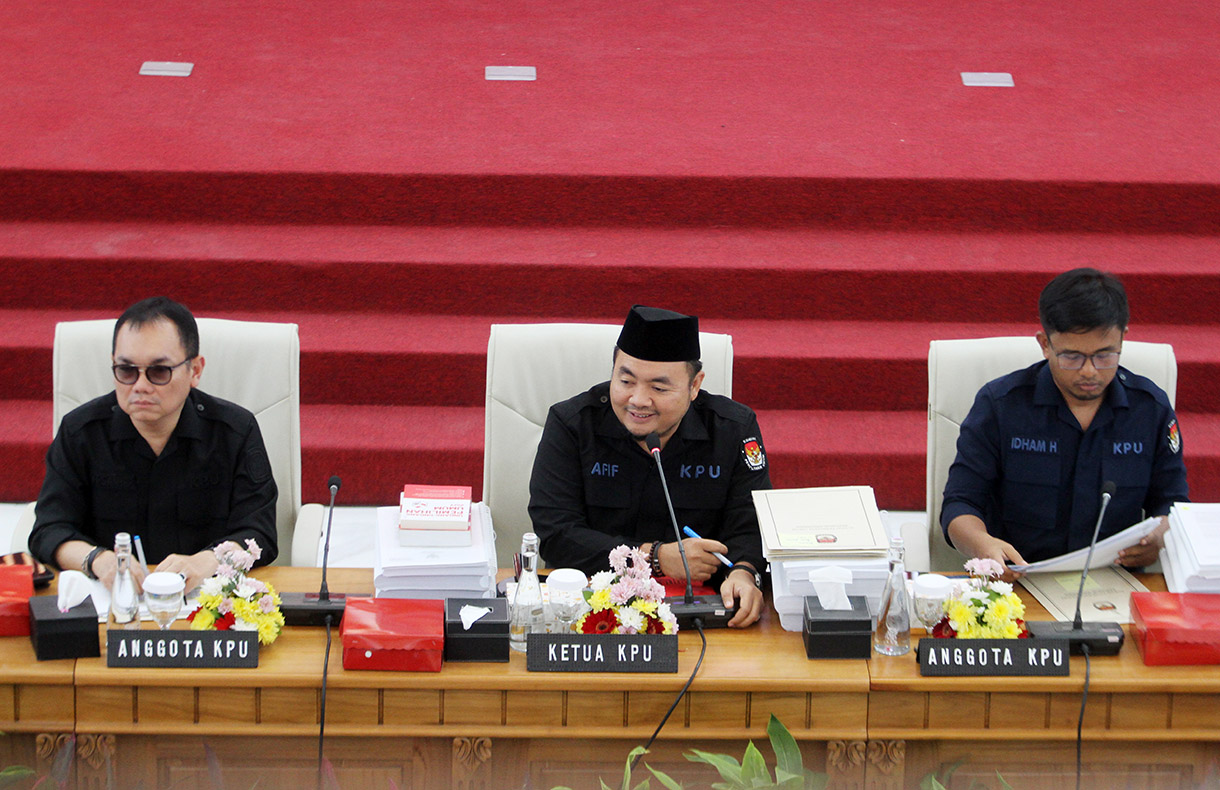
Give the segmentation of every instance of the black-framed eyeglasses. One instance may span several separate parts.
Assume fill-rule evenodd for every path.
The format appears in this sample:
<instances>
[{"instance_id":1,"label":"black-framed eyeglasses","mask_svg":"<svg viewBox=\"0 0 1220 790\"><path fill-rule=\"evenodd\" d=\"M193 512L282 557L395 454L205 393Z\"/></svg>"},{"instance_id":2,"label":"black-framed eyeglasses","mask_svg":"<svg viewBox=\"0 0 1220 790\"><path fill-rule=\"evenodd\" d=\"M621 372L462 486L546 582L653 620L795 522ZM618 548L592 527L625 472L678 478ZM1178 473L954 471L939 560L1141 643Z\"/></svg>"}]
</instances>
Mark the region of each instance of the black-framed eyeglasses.
<instances>
[{"instance_id":1,"label":"black-framed eyeglasses","mask_svg":"<svg viewBox=\"0 0 1220 790\"><path fill-rule=\"evenodd\" d=\"M1059 368L1066 370L1077 370L1082 369L1086 360L1090 360L1095 370L1106 370L1115 368L1119 365L1120 352L1114 351L1099 352L1089 355L1078 352L1056 352Z\"/></svg>"},{"instance_id":2,"label":"black-framed eyeglasses","mask_svg":"<svg viewBox=\"0 0 1220 790\"><path fill-rule=\"evenodd\" d=\"M162 386L167 384L171 381L174 369L186 364L194 358L188 358L174 365L159 365L140 366L129 364L112 364L112 371L116 381L125 385L134 385L138 380L142 371L152 385Z\"/></svg>"}]
</instances>

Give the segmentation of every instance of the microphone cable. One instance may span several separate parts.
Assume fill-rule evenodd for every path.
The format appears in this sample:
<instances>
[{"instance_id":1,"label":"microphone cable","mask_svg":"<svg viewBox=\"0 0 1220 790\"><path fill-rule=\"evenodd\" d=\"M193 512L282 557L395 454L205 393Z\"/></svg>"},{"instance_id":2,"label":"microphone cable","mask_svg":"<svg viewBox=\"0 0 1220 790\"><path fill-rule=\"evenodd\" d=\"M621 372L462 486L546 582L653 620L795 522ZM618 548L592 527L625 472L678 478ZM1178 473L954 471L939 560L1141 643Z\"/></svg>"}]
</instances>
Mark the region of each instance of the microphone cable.
<instances>
[{"instance_id":1,"label":"microphone cable","mask_svg":"<svg viewBox=\"0 0 1220 790\"><path fill-rule=\"evenodd\" d=\"M325 617L326 635L326 645L324 653L324 660L322 680L320 708L320 720L317 755L317 787L321 790L323 783L323 749L325 725L329 658L332 641L332 615L328 613Z\"/></svg>"},{"instance_id":2,"label":"microphone cable","mask_svg":"<svg viewBox=\"0 0 1220 790\"><path fill-rule=\"evenodd\" d=\"M1082 771L1082 730L1085 711L1087 703L1090 682L1091 662L1089 647L1087 643L1081 643L1081 650L1086 662L1086 672L1077 729L1076 744L1076 790L1080 790Z\"/></svg>"},{"instance_id":3,"label":"microphone cable","mask_svg":"<svg viewBox=\"0 0 1220 790\"><path fill-rule=\"evenodd\" d=\"M654 742L681 700L686 694L698 673L707 650L707 642L701 618L696 618L693 622L701 638L701 650L695 666L690 676L656 728L644 746L644 750L634 758L629 769L634 771L645 754Z\"/></svg>"}]
</instances>

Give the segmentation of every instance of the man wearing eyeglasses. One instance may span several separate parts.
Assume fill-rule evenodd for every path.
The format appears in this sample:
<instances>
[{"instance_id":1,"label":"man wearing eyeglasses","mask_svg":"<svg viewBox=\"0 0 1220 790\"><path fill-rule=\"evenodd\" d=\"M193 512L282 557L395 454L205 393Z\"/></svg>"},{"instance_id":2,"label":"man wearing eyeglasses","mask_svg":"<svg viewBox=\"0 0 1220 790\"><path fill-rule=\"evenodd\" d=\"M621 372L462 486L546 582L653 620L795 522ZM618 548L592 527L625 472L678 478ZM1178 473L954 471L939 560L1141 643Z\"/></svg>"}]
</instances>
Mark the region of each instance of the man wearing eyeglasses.
<instances>
[{"instance_id":1,"label":"man wearing eyeglasses","mask_svg":"<svg viewBox=\"0 0 1220 790\"><path fill-rule=\"evenodd\" d=\"M1166 394L1152 382L1119 366L1129 315L1125 289L1115 276L1084 267L1057 276L1042 292L1038 304L1042 330L1036 334L1046 360L985 384L961 427L956 456L946 484L941 523L949 542L966 555L1017 564L1042 560L1088 546L1098 516L1103 482L1112 481L1118 486L1099 532L1102 539L1150 516L1162 516L1160 525L1137 545L1121 551L1119 563L1138 568L1156 560L1172 503L1188 499L1180 429Z\"/></svg>"},{"instance_id":2,"label":"man wearing eyeglasses","mask_svg":"<svg viewBox=\"0 0 1220 790\"><path fill-rule=\"evenodd\" d=\"M111 348L116 391L86 403L65 415L46 457L46 476L36 507L36 520L28 545L39 560L63 569L77 569L109 586L115 574L114 536L121 531L140 536L150 567L184 574L188 591L217 570L212 548L225 540L255 539L262 550L260 565L272 561L277 553L275 514L277 491L257 421L249 411L197 389L206 362L200 354L197 322L186 307L161 296L135 303L117 320ZM145 570L134 562L133 572L140 581Z\"/></svg>"}]
</instances>

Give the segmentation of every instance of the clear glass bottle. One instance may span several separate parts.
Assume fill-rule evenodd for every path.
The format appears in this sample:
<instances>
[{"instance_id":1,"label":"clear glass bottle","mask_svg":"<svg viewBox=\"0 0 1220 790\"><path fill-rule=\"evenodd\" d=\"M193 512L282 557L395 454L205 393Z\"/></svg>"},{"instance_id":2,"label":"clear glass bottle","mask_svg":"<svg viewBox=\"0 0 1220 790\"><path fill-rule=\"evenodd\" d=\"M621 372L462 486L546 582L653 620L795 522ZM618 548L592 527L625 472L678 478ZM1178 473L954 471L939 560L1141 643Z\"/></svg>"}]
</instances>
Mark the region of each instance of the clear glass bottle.
<instances>
[{"instance_id":1,"label":"clear glass bottle","mask_svg":"<svg viewBox=\"0 0 1220 790\"><path fill-rule=\"evenodd\" d=\"M888 556L889 572L880 601L880 606L873 638L873 647L877 653L885 655L903 655L910 651L910 609L904 562L905 549L901 537L896 537L891 540Z\"/></svg>"},{"instance_id":2,"label":"clear glass bottle","mask_svg":"<svg viewBox=\"0 0 1220 790\"><path fill-rule=\"evenodd\" d=\"M542 594L537 572L539 540L535 532L524 533L521 550L521 573L517 582L511 607L510 628L510 646L516 651L525 652L527 645L527 635L531 633L546 633L546 627Z\"/></svg>"},{"instance_id":3,"label":"clear glass bottle","mask_svg":"<svg viewBox=\"0 0 1220 790\"><path fill-rule=\"evenodd\" d=\"M108 623L109 628L139 629L140 625L139 610L139 596L131 570L132 554L132 542L130 533L117 533L115 540L116 571L111 591L111 602Z\"/></svg>"}]
</instances>

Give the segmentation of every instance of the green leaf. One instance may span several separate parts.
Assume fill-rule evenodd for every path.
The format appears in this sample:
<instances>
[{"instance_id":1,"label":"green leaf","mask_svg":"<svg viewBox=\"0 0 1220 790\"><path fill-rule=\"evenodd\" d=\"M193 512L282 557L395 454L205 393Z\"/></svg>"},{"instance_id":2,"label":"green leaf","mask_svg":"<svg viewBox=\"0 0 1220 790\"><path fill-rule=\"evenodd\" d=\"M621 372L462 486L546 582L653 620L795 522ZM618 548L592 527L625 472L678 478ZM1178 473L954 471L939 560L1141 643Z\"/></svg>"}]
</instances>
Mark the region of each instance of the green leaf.
<instances>
[{"instance_id":1,"label":"green leaf","mask_svg":"<svg viewBox=\"0 0 1220 790\"><path fill-rule=\"evenodd\" d=\"M35 771L25 766L16 765L7 767L0 772L0 788L9 787L17 784L28 778L36 775Z\"/></svg>"},{"instance_id":2,"label":"green leaf","mask_svg":"<svg viewBox=\"0 0 1220 790\"><path fill-rule=\"evenodd\" d=\"M729 787L741 787L741 767L735 759L726 754L710 753L695 749L684 756L691 762L701 762L712 766L718 771L723 779L730 783Z\"/></svg>"},{"instance_id":3,"label":"green leaf","mask_svg":"<svg viewBox=\"0 0 1220 790\"><path fill-rule=\"evenodd\" d=\"M781 770L788 774L800 777L803 773L803 759L798 745L789 731L776 716L772 714L768 723L767 730L776 759L777 783L779 783L778 775Z\"/></svg>"},{"instance_id":4,"label":"green leaf","mask_svg":"<svg viewBox=\"0 0 1220 790\"><path fill-rule=\"evenodd\" d=\"M635 786L634 790L650 790L650 780L646 778Z\"/></svg>"},{"instance_id":5,"label":"green leaf","mask_svg":"<svg viewBox=\"0 0 1220 790\"><path fill-rule=\"evenodd\" d=\"M666 790L683 790L682 785L674 780L665 773L653 768L649 765L645 764L648 769L658 780Z\"/></svg>"},{"instance_id":6,"label":"green leaf","mask_svg":"<svg viewBox=\"0 0 1220 790\"><path fill-rule=\"evenodd\" d=\"M772 783L765 761L757 747L750 741L747 746L742 760L741 777L741 784L745 787L761 787Z\"/></svg>"},{"instance_id":7,"label":"green leaf","mask_svg":"<svg viewBox=\"0 0 1220 790\"><path fill-rule=\"evenodd\" d=\"M829 775L825 773L819 773L815 772L811 769L805 769L805 790L825 790L829 785Z\"/></svg>"},{"instance_id":8,"label":"green leaf","mask_svg":"<svg viewBox=\"0 0 1220 790\"><path fill-rule=\"evenodd\" d=\"M621 790L630 790L631 770L633 762L637 756L648 753L642 745L634 747L627 757L621 786Z\"/></svg>"},{"instance_id":9,"label":"green leaf","mask_svg":"<svg viewBox=\"0 0 1220 790\"><path fill-rule=\"evenodd\" d=\"M1011 786L997 770L996 775L1000 783L1003 790L1012 790Z\"/></svg>"}]
</instances>

